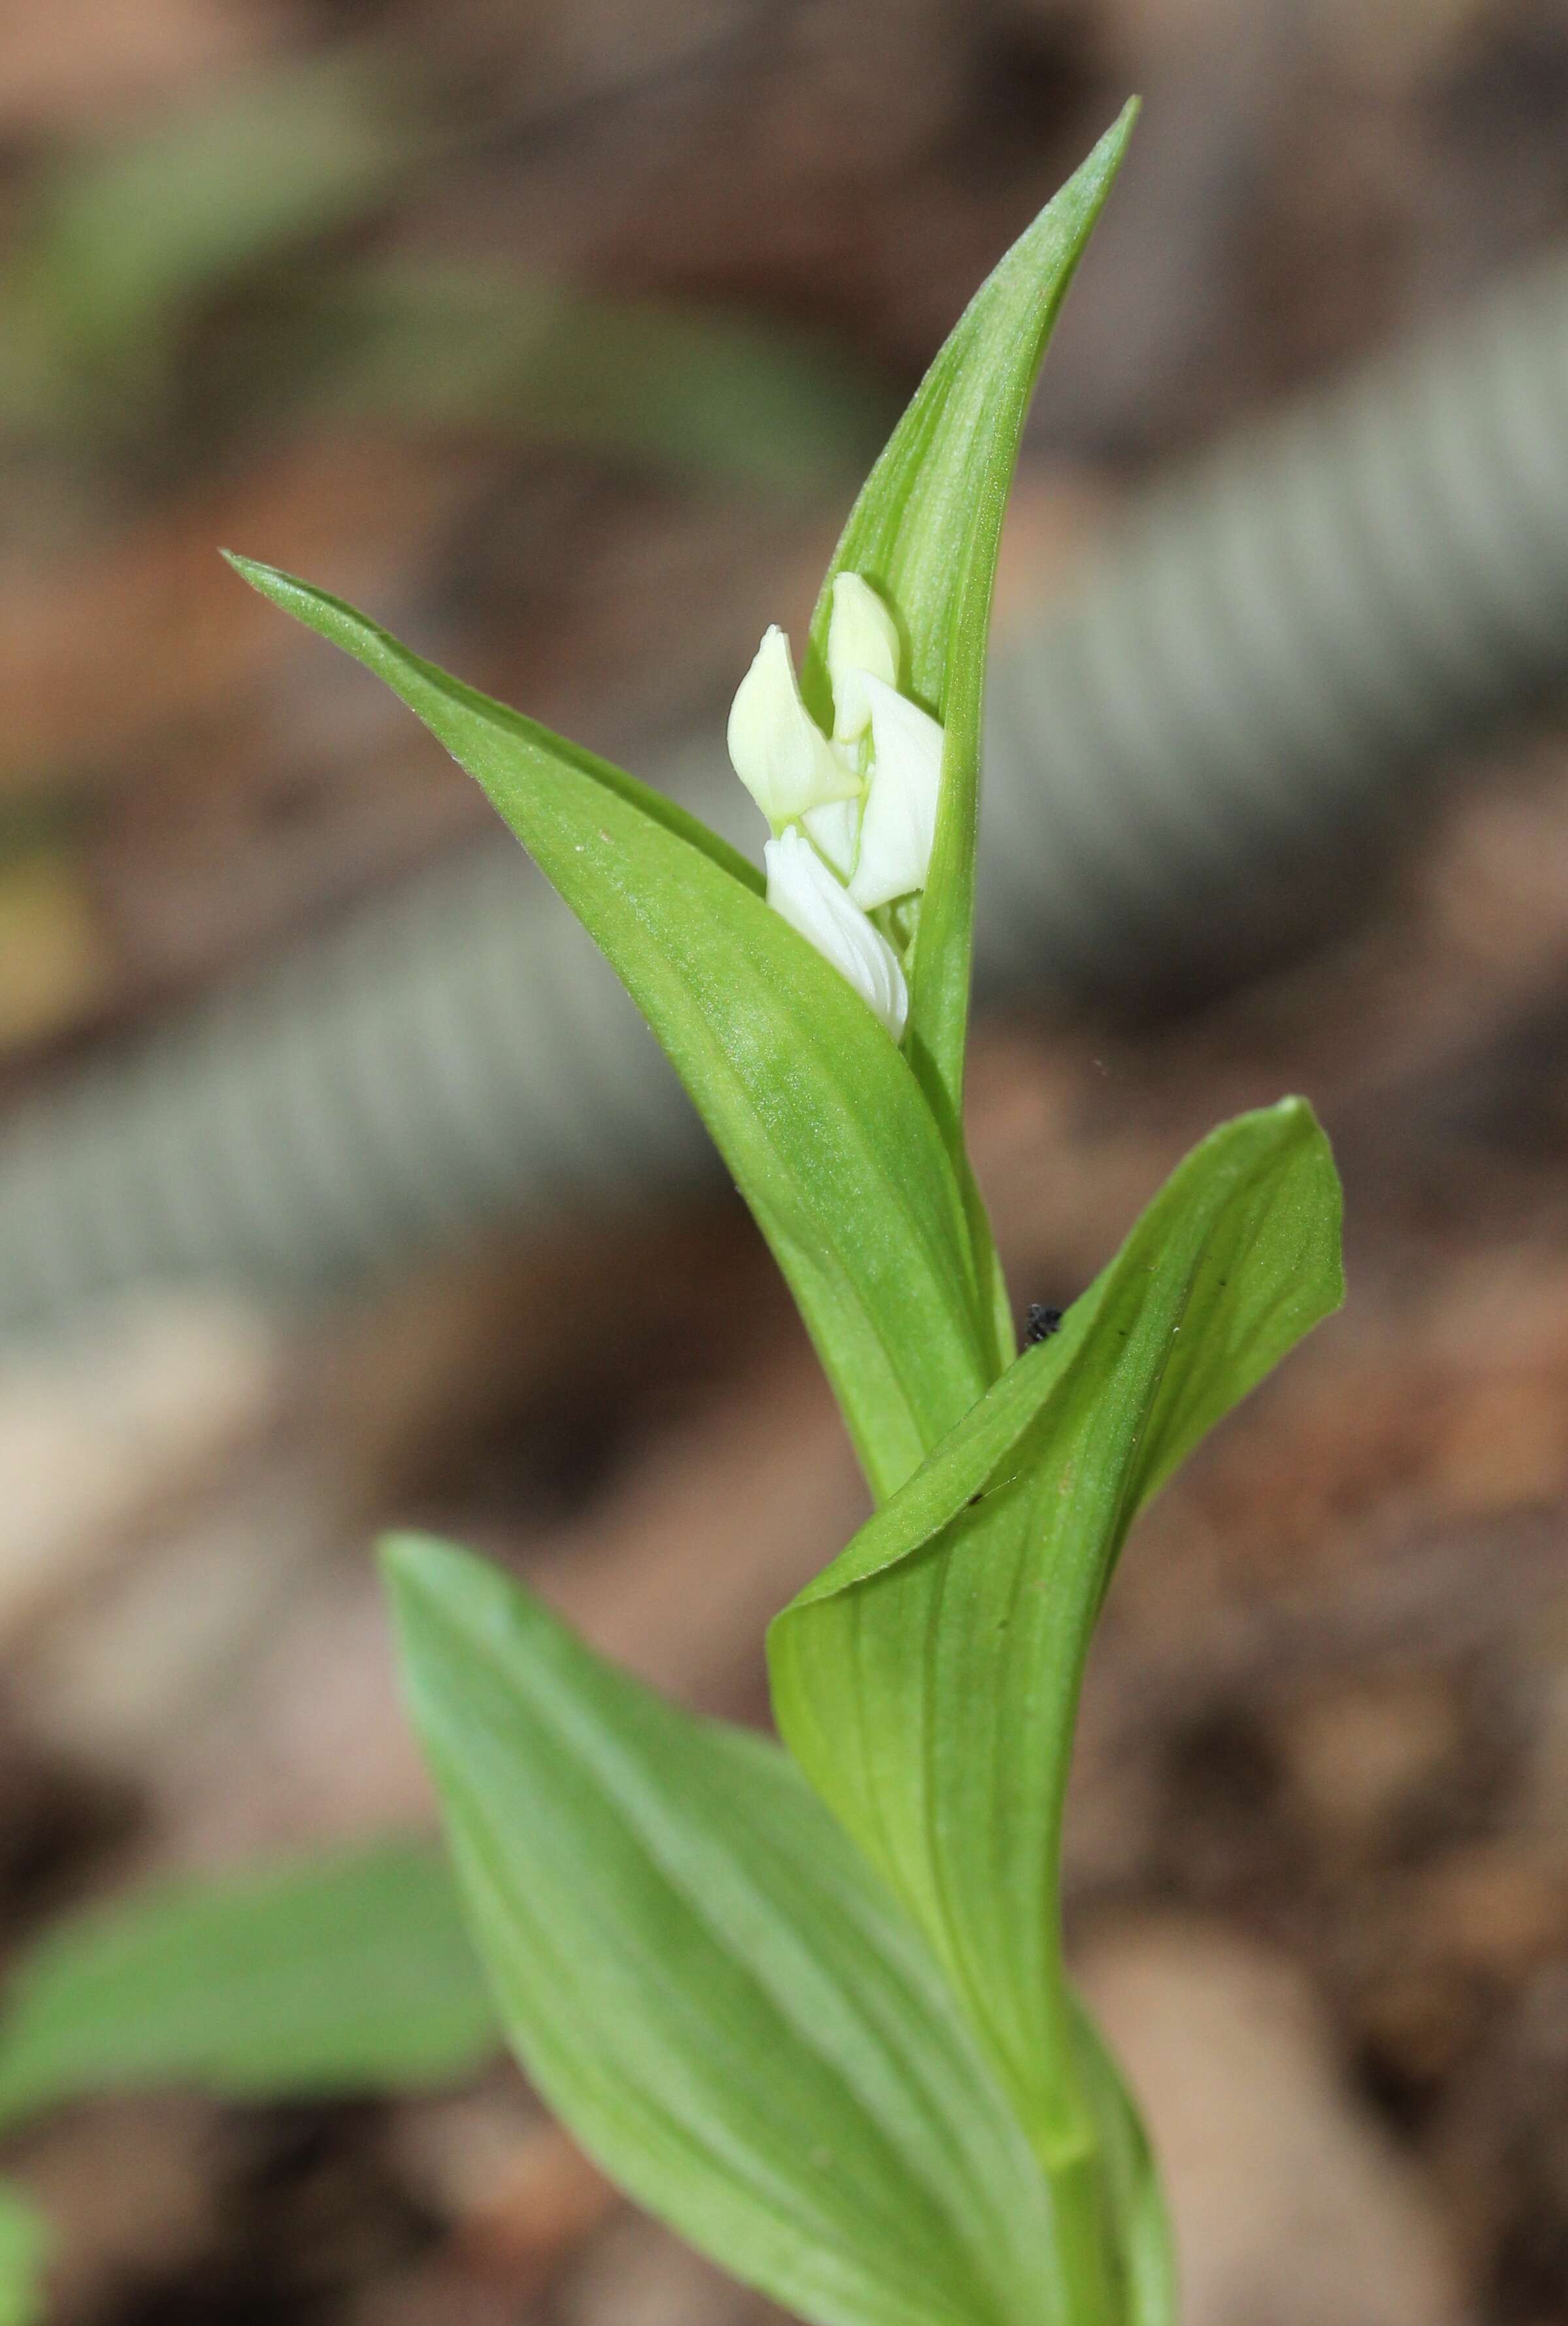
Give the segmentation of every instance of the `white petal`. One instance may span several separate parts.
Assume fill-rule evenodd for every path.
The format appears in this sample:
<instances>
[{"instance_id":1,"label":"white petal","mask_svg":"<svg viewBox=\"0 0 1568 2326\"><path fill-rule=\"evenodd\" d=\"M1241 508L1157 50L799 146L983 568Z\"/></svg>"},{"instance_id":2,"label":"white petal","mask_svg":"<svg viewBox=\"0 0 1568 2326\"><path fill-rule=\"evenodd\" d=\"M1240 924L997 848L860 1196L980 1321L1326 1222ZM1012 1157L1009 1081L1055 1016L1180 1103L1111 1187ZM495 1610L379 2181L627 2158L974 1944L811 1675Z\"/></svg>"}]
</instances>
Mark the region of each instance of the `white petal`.
<instances>
[{"instance_id":1,"label":"white petal","mask_svg":"<svg viewBox=\"0 0 1568 2326\"><path fill-rule=\"evenodd\" d=\"M756 656L736 693L728 719L728 745L734 768L776 833L812 806L851 795L859 787L857 779L837 760L827 740L805 709L799 693L786 636L775 625L765 632Z\"/></svg>"},{"instance_id":2,"label":"white petal","mask_svg":"<svg viewBox=\"0 0 1568 2326\"><path fill-rule=\"evenodd\" d=\"M870 1008L895 1042L901 1038L909 1004L903 970L891 945L853 902L803 832L794 829L765 846L768 903L839 971Z\"/></svg>"},{"instance_id":3,"label":"white petal","mask_svg":"<svg viewBox=\"0 0 1568 2326\"><path fill-rule=\"evenodd\" d=\"M943 730L938 722L881 681L869 676L864 681L871 707L873 760L855 872L849 887L854 900L867 910L924 888L933 842L940 786Z\"/></svg>"},{"instance_id":4,"label":"white petal","mask_svg":"<svg viewBox=\"0 0 1568 2326\"><path fill-rule=\"evenodd\" d=\"M845 883L851 879L857 858L863 802L858 797L833 802L807 811L801 821L817 848Z\"/></svg>"},{"instance_id":5,"label":"white petal","mask_svg":"<svg viewBox=\"0 0 1568 2326\"><path fill-rule=\"evenodd\" d=\"M826 654L835 705L834 736L840 741L859 738L869 721L870 708L863 680L868 675L896 687L899 672L900 645L895 623L880 598L859 575L848 572L838 574L833 582Z\"/></svg>"}]
</instances>

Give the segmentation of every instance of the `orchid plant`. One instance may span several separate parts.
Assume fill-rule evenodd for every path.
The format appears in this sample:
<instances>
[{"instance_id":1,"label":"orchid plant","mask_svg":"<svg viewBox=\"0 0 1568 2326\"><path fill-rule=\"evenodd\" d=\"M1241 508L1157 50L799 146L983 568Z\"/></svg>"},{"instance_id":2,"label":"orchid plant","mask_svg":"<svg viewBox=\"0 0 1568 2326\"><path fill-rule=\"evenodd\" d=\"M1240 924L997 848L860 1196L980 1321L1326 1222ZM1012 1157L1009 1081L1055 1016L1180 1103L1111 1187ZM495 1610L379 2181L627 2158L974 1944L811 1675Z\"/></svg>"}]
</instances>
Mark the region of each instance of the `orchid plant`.
<instances>
[{"instance_id":1,"label":"orchid plant","mask_svg":"<svg viewBox=\"0 0 1568 2326\"><path fill-rule=\"evenodd\" d=\"M382 676L474 777L611 962L667 1050L779 1261L836 1391L877 1507L847 1548L774 1622L768 1658L779 1742L689 1715L600 1659L514 1579L456 1548L404 1536L385 1548L408 1700L440 1791L457 1881L410 1847L119 1908L47 1945L23 1976L0 2050L0 2110L14 2117L93 2083L182 2072L243 2093L421 2080L470 2063L500 2028L545 2098L613 2177L720 2263L818 2326L1170 2326L1176 2303L1164 2212L1138 2114L1066 1974L1059 1898L1063 1791L1089 1637L1135 1513L1203 1435L1341 1297L1338 1180L1311 1110L1294 1099L1223 1125L1189 1157L1061 1326L1023 1350L962 1133L982 693L997 538L1029 396L1051 326L1124 150L1131 107L984 284L937 358L849 517L797 666L784 632L769 628L733 700L728 747L768 827L759 870L673 802L423 662L351 608L266 566L233 561L257 590Z\"/></svg>"}]
</instances>

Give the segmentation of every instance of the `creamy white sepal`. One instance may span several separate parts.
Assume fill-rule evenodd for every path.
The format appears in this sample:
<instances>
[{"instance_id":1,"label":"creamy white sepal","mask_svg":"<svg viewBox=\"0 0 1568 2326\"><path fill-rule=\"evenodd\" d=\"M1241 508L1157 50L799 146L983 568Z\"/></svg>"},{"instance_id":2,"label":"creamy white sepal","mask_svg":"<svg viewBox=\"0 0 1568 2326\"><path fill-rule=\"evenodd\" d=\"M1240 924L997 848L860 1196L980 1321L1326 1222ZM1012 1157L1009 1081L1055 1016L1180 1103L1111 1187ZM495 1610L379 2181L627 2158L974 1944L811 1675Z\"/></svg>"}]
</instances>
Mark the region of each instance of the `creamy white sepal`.
<instances>
[{"instance_id":1,"label":"creamy white sepal","mask_svg":"<svg viewBox=\"0 0 1568 2326\"><path fill-rule=\"evenodd\" d=\"M859 575L848 572L836 575L832 587L826 655L835 708L834 736L838 741L852 741L863 734L870 718L870 706L864 681L870 676L895 688L899 675L900 641L893 617L876 591Z\"/></svg>"},{"instance_id":2,"label":"creamy white sepal","mask_svg":"<svg viewBox=\"0 0 1568 2326\"><path fill-rule=\"evenodd\" d=\"M802 830L795 829L765 844L766 902L826 958L860 995L895 1042L901 1038L908 1009L908 993L903 971L894 949L857 907Z\"/></svg>"},{"instance_id":3,"label":"creamy white sepal","mask_svg":"<svg viewBox=\"0 0 1568 2326\"><path fill-rule=\"evenodd\" d=\"M849 888L854 901L867 910L924 888L933 843L940 787L944 730L935 720L880 680L870 676L864 681L870 704L873 757L857 862Z\"/></svg>"},{"instance_id":4,"label":"creamy white sepal","mask_svg":"<svg viewBox=\"0 0 1568 2326\"><path fill-rule=\"evenodd\" d=\"M800 821L816 846L845 884L852 878L858 854L863 800L859 797L832 802L807 811Z\"/></svg>"},{"instance_id":5,"label":"creamy white sepal","mask_svg":"<svg viewBox=\"0 0 1568 2326\"><path fill-rule=\"evenodd\" d=\"M853 795L859 788L858 778L836 758L829 741L804 708L798 688L787 638L778 626L770 626L734 699L728 724L728 749L736 771L768 820L775 834L813 806Z\"/></svg>"}]
</instances>

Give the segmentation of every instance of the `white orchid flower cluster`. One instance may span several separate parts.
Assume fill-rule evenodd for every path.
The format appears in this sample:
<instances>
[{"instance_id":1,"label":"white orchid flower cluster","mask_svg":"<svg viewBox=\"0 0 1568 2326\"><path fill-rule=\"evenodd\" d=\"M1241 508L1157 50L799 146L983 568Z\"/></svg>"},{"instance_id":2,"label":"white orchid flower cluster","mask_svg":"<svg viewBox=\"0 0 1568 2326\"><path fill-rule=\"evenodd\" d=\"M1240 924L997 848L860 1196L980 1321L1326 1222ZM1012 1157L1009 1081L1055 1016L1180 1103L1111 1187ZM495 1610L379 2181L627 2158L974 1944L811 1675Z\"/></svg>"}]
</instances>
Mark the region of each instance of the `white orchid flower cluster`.
<instances>
[{"instance_id":1,"label":"white orchid flower cluster","mask_svg":"<svg viewBox=\"0 0 1568 2326\"><path fill-rule=\"evenodd\" d=\"M942 726L899 692L900 642L893 617L875 591L857 573L842 572L833 582L826 656L834 704L833 736L823 735L801 698L787 637L771 626L734 698L727 735L731 763L769 822L772 836L765 847L767 902L842 973L897 1042L907 1017L908 991L898 950L869 916L879 908L913 898L925 887L934 835L943 740Z\"/></svg>"}]
</instances>

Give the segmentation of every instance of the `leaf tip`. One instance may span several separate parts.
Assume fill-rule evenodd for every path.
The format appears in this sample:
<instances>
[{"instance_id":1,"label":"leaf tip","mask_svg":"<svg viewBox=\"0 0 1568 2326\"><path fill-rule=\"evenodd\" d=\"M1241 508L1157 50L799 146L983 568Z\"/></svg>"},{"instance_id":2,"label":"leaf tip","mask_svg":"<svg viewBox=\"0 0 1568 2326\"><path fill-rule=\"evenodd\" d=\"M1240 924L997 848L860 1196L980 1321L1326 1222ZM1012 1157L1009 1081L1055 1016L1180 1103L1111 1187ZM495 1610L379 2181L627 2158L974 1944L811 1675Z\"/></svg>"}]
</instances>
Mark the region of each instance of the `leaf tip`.
<instances>
[{"instance_id":1,"label":"leaf tip","mask_svg":"<svg viewBox=\"0 0 1568 2326\"><path fill-rule=\"evenodd\" d=\"M459 1565L478 1563L469 1560L468 1555L433 1537L412 1531L396 1531L380 1537L376 1546L376 1556L385 1583L395 1602L415 1599L440 1584L443 1577Z\"/></svg>"},{"instance_id":2,"label":"leaf tip","mask_svg":"<svg viewBox=\"0 0 1568 2326\"><path fill-rule=\"evenodd\" d=\"M411 1679L422 1663L422 1647L428 1643L431 1624L437 1623L467 1577L491 1576L487 1564L434 1538L413 1531L397 1531L383 1537L377 1545L377 1559L390 1605L392 1625L399 1660L406 1679Z\"/></svg>"},{"instance_id":3,"label":"leaf tip","mask_svg":"<svg viewBox=\"0 0 1568 2326\"><path fill-rule=\"evenodd\" d=\"M1347 1296L1342 1242L1343 1190L1331 1141L1311 1102L1301 1094L1287 1094L1261 1113L1302 1140L1302 1155L1310 1156L1316 1177L1321 1222L1330 1247L1324 1270L1325 1292L1322 1314L1326 1317L1342 1307Z\"/></svg>"},{"instance_id":4,"label":"leaf tip","mask_svg":"<svg viewBox=\"0 0 1568 2326\"><path fill-rule=\"evenodd\" d=\"M432 1656L440 1662L439 1642L463 1634L471 1640L530 1626L536 1634L552 1628L536 1599L494 1561L438 1538L413 1531L397 1531L380 1539L376 1553L391 1606L393 1627L405 1679L415 1687Z\"/></svg>"},{"instance_id":5,"label":"leaf tip","mask_svg":"<svg viewBox=\"0 0 1568 2326\"><path fill-rule=\"evenodd\" d=\"M1143 98L1135 93L1127 99L1118 115L1099 138L1074 177L1077 182L1089 181L1103 195L1118 171L1142 110Z\"/></svg>"},{"instance_id":6,"label":"leaf tip","mask_svg":"<svg viewBox=\"0 0 1568 2326\"><path fill-rule=\"evenodd\" d=\"M287 610L299 613L301 600L314 599L319 594L299 578L272 565L222 547L218 554L239 577L260 594Z\"/></svg>"}]
</instances>

